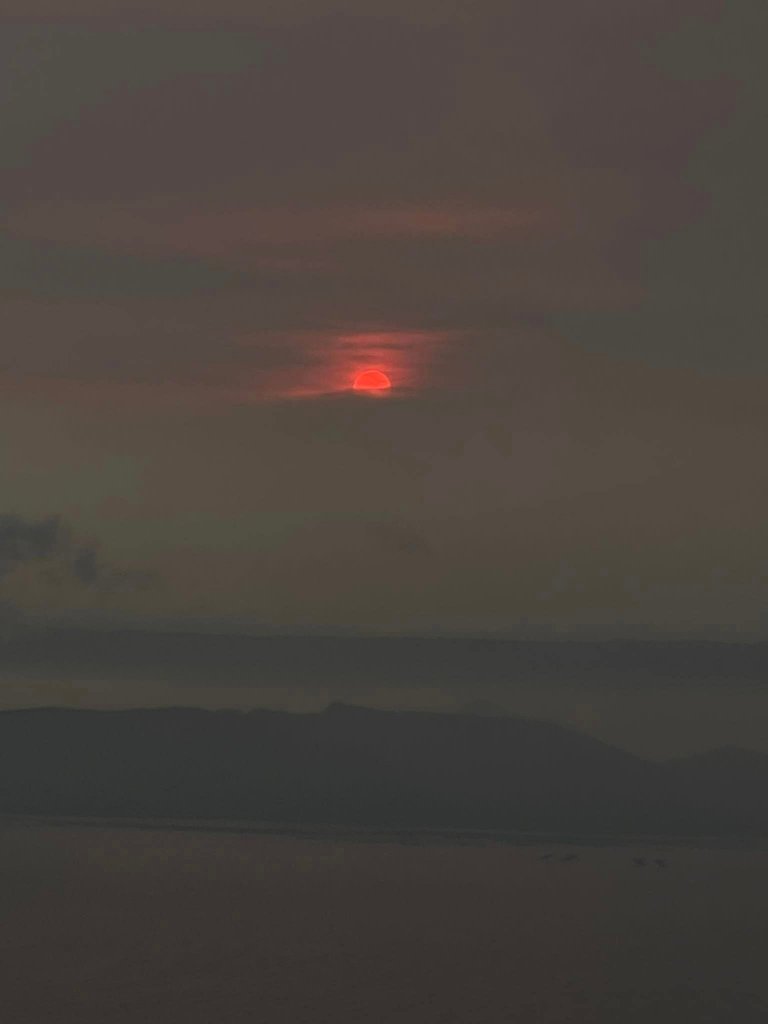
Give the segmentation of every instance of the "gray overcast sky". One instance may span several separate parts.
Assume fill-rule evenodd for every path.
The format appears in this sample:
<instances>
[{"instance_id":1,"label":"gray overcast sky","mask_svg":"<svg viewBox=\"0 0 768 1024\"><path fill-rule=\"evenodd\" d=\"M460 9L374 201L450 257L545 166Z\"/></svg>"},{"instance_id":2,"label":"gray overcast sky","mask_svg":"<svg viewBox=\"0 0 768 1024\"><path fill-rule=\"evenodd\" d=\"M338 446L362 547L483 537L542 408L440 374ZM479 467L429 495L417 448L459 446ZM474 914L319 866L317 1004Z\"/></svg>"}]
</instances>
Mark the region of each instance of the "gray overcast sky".
<instances>
[{"instance_id":1,"label":"gray overcast sky","mask_svg":"<svg viewBox=\"0 0 768 1024\"><path fill-rule=\"evenodd\" d=\"M241 2L8 0L0 17L1 311L0 587L5 617L97 614L106 619L398 631L511 629L522 620L559 626L644 626L660 632L722 627L749 636L768 636L765 277L766 86L762 0L526 0L513 4ZM381 401L349 391L356 372L371 364L389 372L394 391Z\"/></svg>"}]
</instances>

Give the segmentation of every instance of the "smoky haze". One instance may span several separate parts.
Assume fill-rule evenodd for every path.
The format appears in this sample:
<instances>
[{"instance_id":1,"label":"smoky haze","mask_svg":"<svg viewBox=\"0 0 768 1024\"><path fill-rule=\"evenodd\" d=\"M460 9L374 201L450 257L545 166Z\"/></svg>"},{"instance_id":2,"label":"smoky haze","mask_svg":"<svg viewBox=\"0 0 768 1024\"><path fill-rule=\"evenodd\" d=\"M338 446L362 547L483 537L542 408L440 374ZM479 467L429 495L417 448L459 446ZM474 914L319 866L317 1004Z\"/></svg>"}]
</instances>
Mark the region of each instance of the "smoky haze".
<instances>
[{"instance_id":1,"label":"smoky haze","mask_svg":"<svg viewBox=\"0 0 768 1024\"><path fill-rule=\"evenodd\" d=\"M623 625L665 633L723 627L750 639L766 639L766 494L759 456L767 448L763 265L765 170L763 4L590 0L457 5L319 3L184 5L8 1L1 16L3 214L0 260L5 287L0 428L12 441L0 460L4 512L34 522L60 515L103 559L162 586L96 588L92 556L79 558L71 586L22 564L2 575L2 600L35 618L74 614L188 623L217 617L282 630L504 632L523 619L563 628ZM391 400L374 403L349 392L356 371L373 364L393 381Z\"/></svg>"}]
</instances>

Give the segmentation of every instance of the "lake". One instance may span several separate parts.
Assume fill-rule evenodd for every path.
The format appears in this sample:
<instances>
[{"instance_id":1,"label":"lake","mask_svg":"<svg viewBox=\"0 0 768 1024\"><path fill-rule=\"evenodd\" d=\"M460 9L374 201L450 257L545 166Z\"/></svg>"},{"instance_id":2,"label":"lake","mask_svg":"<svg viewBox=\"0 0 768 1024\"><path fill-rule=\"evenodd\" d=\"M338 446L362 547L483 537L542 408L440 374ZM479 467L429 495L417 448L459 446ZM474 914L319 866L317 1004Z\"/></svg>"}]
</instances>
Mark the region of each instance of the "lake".
<instances>
[{"instance_id":1,"label":"lake","mask_svg":"<svg viewBox=\"0 0 768 1024\"><path fill-rule=\"evenodd\" d=\"M387 1024L594 1024L764 1023L768 1015L768 853L758 850L681 847L435 842L358 841L340 836L307 837L109 826L85 826L0 822L1 919L0 982L5 1019L14 1024Z\"/></svg>"}]
</instances>

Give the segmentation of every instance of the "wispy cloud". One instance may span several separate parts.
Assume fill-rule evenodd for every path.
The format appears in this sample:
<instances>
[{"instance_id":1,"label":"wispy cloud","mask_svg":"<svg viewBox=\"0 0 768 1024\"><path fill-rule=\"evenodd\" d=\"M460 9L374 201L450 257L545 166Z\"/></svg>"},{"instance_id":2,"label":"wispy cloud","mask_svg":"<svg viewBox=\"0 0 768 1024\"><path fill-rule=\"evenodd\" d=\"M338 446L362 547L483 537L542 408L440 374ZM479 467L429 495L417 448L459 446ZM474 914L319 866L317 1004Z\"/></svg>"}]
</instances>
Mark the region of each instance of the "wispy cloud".
<instances>
[{"instance_id":1,"label":"wispy cloud","mask_svg":"<svg viewBox=\"0 0 768 1024\"><path fill-rule=\"evenodd\" d=\"M493 239L510 235L547 234L557 230L557 216L544 209L499 206L462 202L404 202L335 203L261 208L251 204L239 207L207 210L204 203L189 204L166 199L122 204L82 201L32 203L17 206L7 218L7 229L18 237L65 244L97 246L106 250L149 255L164 253L237 262L276 247L364 240L443 238Z\"/></svg>"}]
</instances>

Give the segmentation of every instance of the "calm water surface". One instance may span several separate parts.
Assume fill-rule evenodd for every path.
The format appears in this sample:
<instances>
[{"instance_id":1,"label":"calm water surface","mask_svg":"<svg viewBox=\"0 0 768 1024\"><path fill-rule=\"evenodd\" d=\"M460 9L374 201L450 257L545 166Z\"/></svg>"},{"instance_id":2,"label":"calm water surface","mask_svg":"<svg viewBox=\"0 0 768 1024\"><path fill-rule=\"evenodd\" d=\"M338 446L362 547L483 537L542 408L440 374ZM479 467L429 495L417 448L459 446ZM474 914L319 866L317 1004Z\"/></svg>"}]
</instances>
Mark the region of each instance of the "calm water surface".
<instances>
[{"instance_id":1,"label":"calm water surface","mask_svg":"<svg viewBox=\"0 0 768 1024\"><path fill-rule=\"evenodd\" d=\"M47 827L4 823L0 828L0 985L5 1019L14 1024L379 1024L556 1024L679 1024L683 1021L764 1024L768 1017L768 858L766 852L677 848L573 848L579 860L561 862L569 847L412 845L116 828ZM667 868L635 866L633 857L666 857Z\"/></svg>"}]
</instances>

